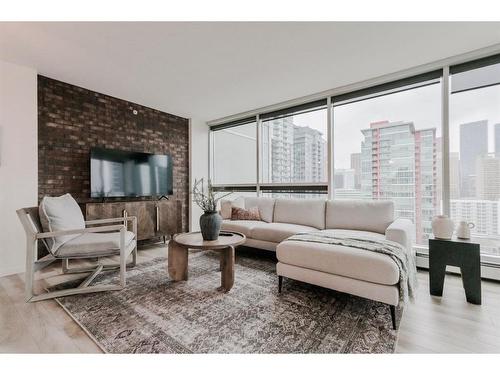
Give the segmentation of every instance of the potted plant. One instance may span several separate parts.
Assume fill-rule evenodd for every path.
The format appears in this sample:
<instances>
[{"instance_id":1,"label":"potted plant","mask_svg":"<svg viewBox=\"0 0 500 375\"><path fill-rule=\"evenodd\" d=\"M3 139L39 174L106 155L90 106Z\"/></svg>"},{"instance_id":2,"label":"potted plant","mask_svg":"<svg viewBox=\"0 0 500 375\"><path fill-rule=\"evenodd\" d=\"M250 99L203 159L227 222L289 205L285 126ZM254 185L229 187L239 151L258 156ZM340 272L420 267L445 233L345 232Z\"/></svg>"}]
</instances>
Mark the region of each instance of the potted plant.
<instances>
[{"instance_id":1,"label":"potted plant","mask_svg":"<svg viewBox=\"0 0 500 375\"><path fill-rule=\"evenodd\" d=\"M200 227L203 239L207 241L217 240L219 235L222 219L220 215L217 211L217 204L220 199L232 193L231 191L218 197L217 198L211 182L209 178L205 189L204 179L203 178L199 180L195 180L192 191L194 202L205 212L200 217Z\"/></svg>"}]
</instances>

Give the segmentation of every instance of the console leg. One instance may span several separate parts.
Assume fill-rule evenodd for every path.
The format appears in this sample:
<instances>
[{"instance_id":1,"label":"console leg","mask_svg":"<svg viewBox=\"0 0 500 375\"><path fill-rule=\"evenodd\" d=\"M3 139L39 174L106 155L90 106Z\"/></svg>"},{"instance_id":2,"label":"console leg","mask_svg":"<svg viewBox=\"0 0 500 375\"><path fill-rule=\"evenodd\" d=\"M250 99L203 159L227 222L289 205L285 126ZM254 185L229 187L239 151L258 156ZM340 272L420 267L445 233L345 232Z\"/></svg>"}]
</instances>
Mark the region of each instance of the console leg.
<instances>
[{"instance_id":1,"label":"console leg","mask_svg":"<svg viewBox=\"0 0 500 375\"><path fill-rule=\"evenodd\" d=\"M396 314L396 306L390 305L390 310L392 322L393 329L395 330L397 329Z\"/></svg>"},{"instance_id":2,"label":"console leg","mask_svg":"<svg viewBox=\"0 0 500 375\"><path fill-rule=\"evenodd\" d=\"M278 276L278 291L280 294L282 290L282 286L283 276Z\"/></svg>"}]
</instances>

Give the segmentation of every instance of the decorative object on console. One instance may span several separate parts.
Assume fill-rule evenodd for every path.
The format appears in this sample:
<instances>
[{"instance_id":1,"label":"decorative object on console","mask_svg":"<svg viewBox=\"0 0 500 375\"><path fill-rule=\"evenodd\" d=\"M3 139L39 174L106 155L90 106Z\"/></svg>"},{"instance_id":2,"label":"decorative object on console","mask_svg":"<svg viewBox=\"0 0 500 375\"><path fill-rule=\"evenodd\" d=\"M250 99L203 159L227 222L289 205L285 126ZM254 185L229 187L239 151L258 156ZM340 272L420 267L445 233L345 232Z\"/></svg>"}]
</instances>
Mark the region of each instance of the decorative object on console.
<instances>
[{"instance_id":1,"label":"decorative object on console","mask_svg":"<svg viewBox=\"0 0 500 375\"><path fill-rule=\"evenodd\" d=\"M432 229L434 237L439 239L450 240L452 237L454 229L454 224L452 220L448 216L444 215L438 215L433 218L432 223Z\"/></svg>"},{"instance_id":2,"label":"decorative object on console","mask_svg":"<svg viewBox=\"0 0 500 375\"><path fill-rule=\"evenodd\" d=\"M471 231L475 226L475 224L471 222L472 223L468 223L465 221L460 221L456 231L457 236L459 239L463 239L467 240L471 238Z\"/></svg>"},{"instance_id":3,"label":"decorative object on console","mask_svg":"<svg viewBox=\"0 0 500 375\"><path fill-rule=\"evenodd\" d=\"M248 209L241 208L237 207L232 207L231 210L231 220L252 220L261 221L261 219L258 207L252 207Z\"/></svg>"},{"instance_id":4,"label":"decorative object on console","mask_svg":"<svg viewBox=\"0 0 500 375\"><path fill-rule=\"evenodd\" d=\"M206 241L210 241L217 240L218 238L222 222L222 217L217 211L217 204L220 199L232 193L231 191L217 198L210 179L208 179L206 190L203 178L199 180L195 180L192 191L194 202L205 212L200 218L200 227L203 239Z\"/></svg>"}]
</instances>

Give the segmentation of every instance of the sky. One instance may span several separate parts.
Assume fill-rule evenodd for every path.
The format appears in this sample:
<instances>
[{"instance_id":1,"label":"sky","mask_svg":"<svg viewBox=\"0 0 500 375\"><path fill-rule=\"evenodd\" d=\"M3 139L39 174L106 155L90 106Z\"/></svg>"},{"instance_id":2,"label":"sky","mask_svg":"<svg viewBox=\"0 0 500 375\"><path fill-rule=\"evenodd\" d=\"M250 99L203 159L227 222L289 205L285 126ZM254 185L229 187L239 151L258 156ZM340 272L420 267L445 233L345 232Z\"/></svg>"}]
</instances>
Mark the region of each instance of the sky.
<instances>
[{"instance_id":1,"label":"sky","mask_svg":"<svg viewBox=\"0 0 500 375\"><path fill-rule=\"evenodd\" d=\"M421 129L433 127L437 128L437 136L441 138L441 84L436 84L340 106L334 108L333 120L334 124L334 146L335 168L350 168L350 153L360 152L360 145L363 138L361 130L369 127L370 123L380 121L410 121L414 123L416 129ZM489 120L489 152L494 151L493 124L500 123L500 85L453 94L450 100L450 151L459 152L459 125L463 123L481 120ZM308 126L324 133L326 138L326 109L293 117L294 123L300 126Z\"/></svg>"}]
</instances>

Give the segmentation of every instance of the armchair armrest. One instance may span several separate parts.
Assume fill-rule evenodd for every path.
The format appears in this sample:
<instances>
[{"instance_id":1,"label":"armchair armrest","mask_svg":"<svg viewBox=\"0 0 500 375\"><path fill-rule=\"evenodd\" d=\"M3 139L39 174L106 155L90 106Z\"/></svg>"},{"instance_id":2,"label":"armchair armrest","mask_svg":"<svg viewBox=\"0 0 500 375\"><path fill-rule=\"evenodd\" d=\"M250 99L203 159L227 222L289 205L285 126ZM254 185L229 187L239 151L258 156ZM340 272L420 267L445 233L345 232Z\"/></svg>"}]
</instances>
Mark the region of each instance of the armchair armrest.
<instances>
[{"instance_id":1,"label":"armchair armrest","mask_svg":"<svg viewBox=\"0 0 500 375\"><path fill-rule=\"evenodd\" d=\"M70 230L66 230L51 232L44 232L36 234L36 238L39 239L49 238L67 235L81 234L88 233L104 232L115 231L125 231L126 229L122 223L121 225L114 225L95 227L79 229Z\"/></svg>"},{"instance_id":2,"label":"armchair armrest","mask_svg":"<svg viewBox=\"0 0 500 375\"><path fill-rule=\"evenodd\" d=\"M409 219L401 218L397 218L393 223L389 225L385 232L386 239L399 243L413 253L414 231L414 225Z\"/></svg>"},{"instance_id":3,"label":"armchair armrest","mask_svg":"<svg viewBox=\"0 0 500 375\"><path fill-rule=\"evenodd\" d=\"M104 224L120 222L127 221L137 222L137 217L133 216L128 216L126 217L121 217L113 218L101 219L91 220L85 221L86 226L87 225Z\"/></svg>"},{"instance_id":4,"label":"armchair armrest","mask_svg":"<svg viewBox=\"0 0 500 375\"><path fill-rule=\"evenodd\" d=\"M127 221L125 222L129 223L127 222L132 222L132 231L137 239L137 217L135 216L127 216L125 217L110 218L104 219L100 219L85 221L86 226L87 225L94 225L105 224L121 222Z\"/></svg>"}]
</instances>

